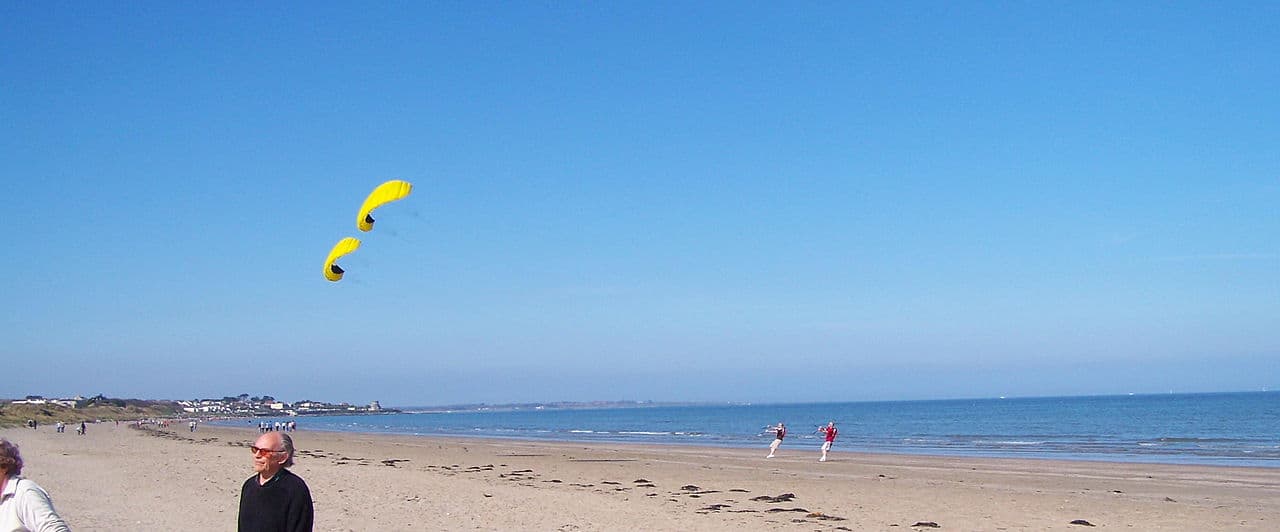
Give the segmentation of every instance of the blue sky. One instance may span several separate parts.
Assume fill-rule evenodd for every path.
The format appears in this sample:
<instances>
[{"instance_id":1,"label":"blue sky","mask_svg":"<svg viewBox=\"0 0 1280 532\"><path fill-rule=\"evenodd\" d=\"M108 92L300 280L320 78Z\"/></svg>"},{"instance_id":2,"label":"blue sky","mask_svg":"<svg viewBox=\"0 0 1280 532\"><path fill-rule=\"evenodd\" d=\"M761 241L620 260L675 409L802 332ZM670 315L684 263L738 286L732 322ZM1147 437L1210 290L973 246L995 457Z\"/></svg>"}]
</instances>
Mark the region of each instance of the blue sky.
<instances>
[{"instance_id":1,"label":"blue sky","mask_svg":"<svg viewBox=\"0 0 1280 532\"><path fill-rule=\"evenodd\" d=\"M0 326L6 369L0 397L31 394L182 398L240 394L391 404L619 399L784 402L1262 389L1280 386L1280 6L1264 3L909 3L902 5L731 3L560 3L214 4L41 2L0 4L0 199L10 221L0 290L7 305ZM374 185L394 177L415 183L413 196L378 211L375 231L357 235L354 212ZM340 283L324 281L320 266L330 246L345 235L363 238Z\"/></svg>"}]
</instances>

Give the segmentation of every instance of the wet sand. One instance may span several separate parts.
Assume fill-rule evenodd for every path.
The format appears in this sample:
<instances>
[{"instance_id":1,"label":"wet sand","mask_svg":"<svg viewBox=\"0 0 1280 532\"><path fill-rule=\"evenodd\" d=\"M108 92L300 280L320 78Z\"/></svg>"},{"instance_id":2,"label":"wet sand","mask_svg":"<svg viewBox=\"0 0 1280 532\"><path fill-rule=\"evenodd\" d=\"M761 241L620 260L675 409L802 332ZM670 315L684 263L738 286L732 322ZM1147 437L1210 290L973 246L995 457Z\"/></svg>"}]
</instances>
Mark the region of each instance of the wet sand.
<instances>
[{"instance_id":1,"label":"wet sand","mask_svg":"<svg viewBox=\"0 0 1280 532\"><path fill-rule=\"evenodd\" d=\"M765 460L767 442L758 449L737 449L536 442L313 432L292 432L298 451L293 471L308 481L315 502L317 530L933 530L932 523L942 530L1280 530L1280 468L1243 468L1010 459L981 459L844 453L836 446L827 462L818 463L819 449L784 443L776 458ZM55 432L53 427L0 429L0 435L20 445L26 465L25 476L41 484L51 495L58 511L75 530L234 530L241 483L252 474L248 444L258 435L254 429L203 427L191 434L183 422L165 430L141 430L105 423L89 425L88 435Z\"/></svg>"}]
</instances>

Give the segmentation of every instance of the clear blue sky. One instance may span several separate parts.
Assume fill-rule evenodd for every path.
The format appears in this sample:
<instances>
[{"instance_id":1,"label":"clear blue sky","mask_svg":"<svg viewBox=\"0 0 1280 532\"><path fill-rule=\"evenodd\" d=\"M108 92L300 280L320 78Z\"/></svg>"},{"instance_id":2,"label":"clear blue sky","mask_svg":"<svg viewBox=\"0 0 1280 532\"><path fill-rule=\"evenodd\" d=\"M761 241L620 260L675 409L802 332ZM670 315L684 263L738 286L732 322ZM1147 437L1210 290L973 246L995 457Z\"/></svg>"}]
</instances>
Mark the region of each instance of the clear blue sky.
<instances>
[{"instance_id":1,"label":"clear blue sky","mask_svg":"<svg viewBox=\"0 0 1280 532\"><path fill-rule=\"evenodd\" d=\"M338 4L5 2L0 7L0 194L9 229L3 252L0 397L32 394L183 398L240 394L392 404L618 399L781 402L1259 389L1280 386L1280 7L1266 2L907 3L900 5L683 2ZM373 233L357 234L354 212L374 185L395 177L415 183L413 196L381 210ZM323 280L320 266L330 246L345 235L364 239L340 284Z\"/></svg>"}]
</instances>

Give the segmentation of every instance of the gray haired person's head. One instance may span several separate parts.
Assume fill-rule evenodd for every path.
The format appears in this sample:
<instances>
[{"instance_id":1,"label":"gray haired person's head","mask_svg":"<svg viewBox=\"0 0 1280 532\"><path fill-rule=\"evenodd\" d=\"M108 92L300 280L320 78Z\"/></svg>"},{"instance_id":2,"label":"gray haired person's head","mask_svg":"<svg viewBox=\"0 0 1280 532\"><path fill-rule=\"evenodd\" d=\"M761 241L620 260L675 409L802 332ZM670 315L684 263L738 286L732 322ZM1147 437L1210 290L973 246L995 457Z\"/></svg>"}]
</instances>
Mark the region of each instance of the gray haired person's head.
<instances>
[{"instance_id":1,"label":"gray haired person's head","mask_svg":"<svg viewBox=\"0 0 1280 532\"><path fill-rule=\"evenodd\" d=\"M294 464L294 454L295 450L293 442L290 436L286 433L280 432L282 433L278 433L281 438L283 446L283 450L287 453L287 460L283 463L283 467L287 468L290 467Z\"/></svg>"}]
</instances>

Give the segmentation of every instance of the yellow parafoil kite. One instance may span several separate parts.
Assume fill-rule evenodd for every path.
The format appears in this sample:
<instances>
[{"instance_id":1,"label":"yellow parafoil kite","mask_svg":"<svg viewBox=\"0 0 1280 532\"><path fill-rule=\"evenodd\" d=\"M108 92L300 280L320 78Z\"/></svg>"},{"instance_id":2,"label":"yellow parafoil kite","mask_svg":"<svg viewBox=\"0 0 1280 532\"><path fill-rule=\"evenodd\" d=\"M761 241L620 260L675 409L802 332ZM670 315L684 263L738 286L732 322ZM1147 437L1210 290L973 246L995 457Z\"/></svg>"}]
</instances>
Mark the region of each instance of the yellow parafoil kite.
<instances>
[{"instance_id":1,"label":"yellow parafoil kite","mask_svg":"<svg viewBox=\"0 0 1280 532\"><path fill-rule=\"evenodd\" d=\"M409 195L412 189L412 184L408 182L399 180L390 180L376 187L363 203L357 216L357 226L360 231L370 231L375 223L370 213L375 209L387 203L399 200Z\"/></svg>"},{"instance_id":2,"label":"yellow parafoil kite","mask_svg":"<svg viewBox=\"0 0 1280 532\"><path fill-rule=\"evenodd\" d=\"M361 243L358 239L351 237L345 237L336 244L329 253L324 265L324 275L327 280L335 282L340 280L343 276L344 270L335 263L337 259L354 251L359 247Z\"/></svg>"}]
</instances>

